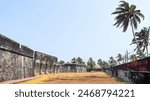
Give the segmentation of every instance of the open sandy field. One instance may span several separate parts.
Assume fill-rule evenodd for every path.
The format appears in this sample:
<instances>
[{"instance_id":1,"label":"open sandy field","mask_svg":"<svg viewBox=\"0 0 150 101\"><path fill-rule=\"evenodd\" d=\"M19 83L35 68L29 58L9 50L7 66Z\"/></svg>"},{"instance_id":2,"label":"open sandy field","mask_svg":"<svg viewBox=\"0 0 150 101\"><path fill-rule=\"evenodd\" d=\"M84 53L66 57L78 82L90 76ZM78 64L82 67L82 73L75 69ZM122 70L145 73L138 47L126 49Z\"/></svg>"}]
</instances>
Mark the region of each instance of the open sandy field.
<instances>
[{"instance_id":1,"label":"open sandy field","mask_svg":"<svg viewBox=\"0 0 150 101\"><path fill-rule=\"evenodd\" d=\"M122 82L113 77L111 77L105 73L103 72L91 72L89 73L68 73L52 74L38 75L37 78L27 81L23 82L18 83L20 84L121 84L125 82Z\"/></svg>"}]
</instances>

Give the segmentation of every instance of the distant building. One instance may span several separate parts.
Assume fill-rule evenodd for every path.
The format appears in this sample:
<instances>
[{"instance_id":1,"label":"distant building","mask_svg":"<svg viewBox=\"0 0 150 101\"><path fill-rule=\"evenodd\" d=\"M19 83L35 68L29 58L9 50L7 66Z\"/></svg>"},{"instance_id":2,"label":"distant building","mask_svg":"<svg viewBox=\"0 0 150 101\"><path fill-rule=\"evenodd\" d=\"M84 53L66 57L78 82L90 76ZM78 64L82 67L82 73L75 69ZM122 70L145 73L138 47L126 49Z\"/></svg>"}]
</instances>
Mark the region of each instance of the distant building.
<instances>
[{"instance_id":1,"label":"distant building","mask_svg":"<svg viewBox=\"0 0 150 101\"><path fill-rule=\"evenodd\" d=\"M77 73L82 72L87 72L87 66L82 64L71 63L67 63L63 65L62 64L62 68L61 66L59 70L61 72L73 72Z\"/></svg>"},{"instance_id":2,"label":"distant building","mask_svg":"<svg viewBox=\"0 0 150 101\"><path fill-rule=\"evenodd\" d=\"M97 69L101 69L103 67L99 65L96 65L95 68Z\"/></svg>"}]
</instances>

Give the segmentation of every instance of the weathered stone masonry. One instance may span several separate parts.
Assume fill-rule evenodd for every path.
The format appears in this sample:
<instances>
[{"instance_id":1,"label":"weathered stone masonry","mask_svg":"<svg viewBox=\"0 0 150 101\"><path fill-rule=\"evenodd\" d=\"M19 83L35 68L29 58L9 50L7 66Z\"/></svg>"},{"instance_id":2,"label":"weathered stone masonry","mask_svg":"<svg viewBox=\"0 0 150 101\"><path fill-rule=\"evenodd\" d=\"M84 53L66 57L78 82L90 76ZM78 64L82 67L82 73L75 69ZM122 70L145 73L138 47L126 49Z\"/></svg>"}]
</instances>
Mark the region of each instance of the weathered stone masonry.
<instances>
[{"instance_id":1,"label":"weathered stone masonry","mask_svg":"<svg viewBox=\"0 0 150 101\"><path fill-rule=\"evenodd\" d=\"M65 64L60 68L60 72L71 72L78 73L83 72L87 72L87 66L82 64L71 63L67 63Z\"/></svg>"},{"instance_id":2,"label":"weathered stone masonry","mask_svg":"<svg viewBox=\"0 0 150 101\"><path fill-rule=\"evenodd\" d=\"M15 80L30 77L32 77L36 75L51 73L68 72L86 72L86 66L78 64L65 65L63 66L58 64L58 61L57 57L46 54L41 52L35 51L34 51L26 46L20 44L0 34L0 82L11 80Z\"/></svg>"},{"instance_id":3,"label":"weathered stone masonry","mask_svg":"<svg viewBox=\"0 0 150 101\"><path fill-rule=\"evenodd\" d=\"M51 56L44 53L43 53L36 51L35 50L34 58L35 70L35 74L39 74L54 73L58 73L58 69L57 64L56 66L58 59L57 61L57 57Z\"/></svg>"},{"instance_id":4,"label":"weathered stone masonry","mask_svg":"<svg viewBox=\"0 0 150 101\"><path fill-rule=\"evenodd\" d=\"M0 82L11 80L15 80L25 78L34 76L37 74L55 73L58 73L59 71L57 64L57 57L51 56L37 51L33 51L33 50L10 39L0 34Z\"/></svg>"},{"instance_id":5,"label":"weathered stone masonry","mask_svg":"<svg viewBox=\"0 0 150 101\"><path fill-rule=\"evenodd\" d=\"M138 60L133 61L128 63L123 64L110 68L106 69L106 71L109 75L117 77L125 81L128 81L133 83L144 84L150 84L150 57L148 57Z\"/></svg>"},{"instance_id":6,"label":"weathered stone masonry","mask_svg":"<svg viewBox=\"0 0 150 101\"><path fill-rule=\"evenodd\" d=\"M21 45L18 43L0 34L0 82L10 80L22 79L23 78L34 76L33 64L32 60L33 62L33 55L34 51L31 49L25 46Z\"/></svg>"}]
</instances>

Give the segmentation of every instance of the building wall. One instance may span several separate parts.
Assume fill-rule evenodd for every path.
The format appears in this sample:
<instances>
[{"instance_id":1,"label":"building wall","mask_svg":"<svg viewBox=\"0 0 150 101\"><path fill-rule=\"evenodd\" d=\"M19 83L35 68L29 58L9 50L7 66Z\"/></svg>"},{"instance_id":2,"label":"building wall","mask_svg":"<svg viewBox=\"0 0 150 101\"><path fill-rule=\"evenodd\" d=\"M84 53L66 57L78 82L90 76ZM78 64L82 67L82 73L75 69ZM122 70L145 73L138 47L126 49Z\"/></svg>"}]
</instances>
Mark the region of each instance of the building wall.
<instances>
[{"instance_id":1,"label":"building wall","mask_svg":"<svg viewBox=\"0 0 150 101\"><path fill-rule=\"evenodd\" d=\"M146 58L134 61L127 63L112 67L106 70L106 71L109 75L117 77L124 80L125 81L129 81L135 83L150 83L150 77L149 79L150 75L150 57L148 57Z\"/></svg>"},{"instance_id":2,"label":"building wall","mask_svg":"<svg viewBox=\"0 0 150 101\"><path fill-rule=\"evenodd\" d=\"M117 72L117 75L116 76L121 79L125 81L128 81L129 83L130 79L130 71L128 70L122 69L124 70L117 70L116 74Z\"/></svg>"},{"instance_id":3,"label":"building wall","mask_svg":"<svg viewBox=\"0 0 150 101\"><path fill-rule=\"evenodd\" d=\"M77 64L72 64L74 63L70 64L72 63L67 64L69 63L65 64L64 65L60 67L60 72L77 72L75 73L83 72L87 72L87 67L85 65Z\"/></svg>"},{"instance_id":4,"label":"building wall","mask_svg":"<svg viewBox=\"0 0 150 101\"><path fill-rule=\"evenodd\" d=\"M150 84L150 72L140 72L132 71L131 74L132 82L138 84Z\"/></svg>"},{"instance_id":5,"label":"building wall","mask_svg":"<svg viewBox=\"0 0 150 101\"><path fill-rule=\"evenodd\" d=\"M35 51L34 60L35 67L34 65L35 69L35 74L39 74L54 73L58 71L56 71L57 69L57 65L56 67L57 61L58 63L57 57L51 56L47 54L41 52Z\"/></svg>"},{"instance_id":6,"label":"building wall","mask_svg":"<svg viewBox=\"0 0 150 101\"><path fill-rule=\"evenodd\" d=\"M86 72L86 67L85 65L75 64L75 67L70 66L68 67L64 67L57 64L58 62L58 61L57 57L46 54L41 52L35 51L34 51L26 46L20 44L0 34L0 82L11 80L15 80L25 78L34 76L37 74L55 73L64 72Z\"/></svg>"},{"instance_id":7,"label":"building wall","mask_svg":"<svg viewBox=\"0 0 150 101\"><path fill-rule=\"evenodd\" d=\"M34 51L29 48L18 43L0 34L0 82L10 80L22 79L23 78L34 76L33 61L33 55Z\"/></svg>"}]
</instances>

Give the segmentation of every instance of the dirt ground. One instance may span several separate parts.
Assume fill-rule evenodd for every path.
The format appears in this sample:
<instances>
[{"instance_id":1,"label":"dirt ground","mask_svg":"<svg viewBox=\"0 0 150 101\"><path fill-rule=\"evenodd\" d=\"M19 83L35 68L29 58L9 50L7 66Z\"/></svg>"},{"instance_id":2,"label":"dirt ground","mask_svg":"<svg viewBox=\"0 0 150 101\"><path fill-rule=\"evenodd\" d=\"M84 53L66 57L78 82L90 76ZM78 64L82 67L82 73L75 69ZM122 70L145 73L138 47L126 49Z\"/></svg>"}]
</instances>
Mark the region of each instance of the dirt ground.
<instances>
[{"instance_id":1,"label":"dirt ground","mask_svg":"<svg viewBox=\"0 0 150 101\"><path fill-rule=\"evenodd\" d=\"M18 83L20 84L122 84L125 82L122 82L117 79L113 77L111 77L105 73L103 72L91 72L89 73L68 73L52 74L38 75L38 77L34 79L23 82Z\"/></svg>"}]
</instances>

